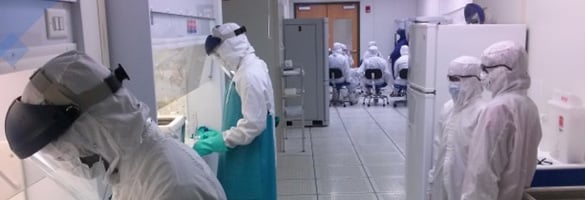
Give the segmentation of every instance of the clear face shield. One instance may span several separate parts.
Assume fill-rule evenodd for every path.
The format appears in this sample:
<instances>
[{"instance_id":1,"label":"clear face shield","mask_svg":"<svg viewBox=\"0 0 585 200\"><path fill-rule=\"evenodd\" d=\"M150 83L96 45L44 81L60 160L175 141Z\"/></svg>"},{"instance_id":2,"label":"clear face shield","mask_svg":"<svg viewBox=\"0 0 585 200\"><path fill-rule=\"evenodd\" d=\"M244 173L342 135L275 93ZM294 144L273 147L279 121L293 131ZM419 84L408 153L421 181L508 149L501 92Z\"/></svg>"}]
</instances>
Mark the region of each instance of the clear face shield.
<instances>
[{"instance_id":1,"label":"clear face shield","mask_svg":"<svg viewBox=\"0 0 585 200\"><path fill-rule=\"evenodd\" d=\"M32 156L31 159L46 175L46 177L50 179L60 187L77 199L100 200L110 199L112 195L111 185L106 180L106 167L107 163L98 158L99 161L93 163L83 160L89 158L73 158L75 154L65 153L58 153L63 156L56 157L53 154L60 151L53 145L47 145L45 148Z\"/></svg>"},{"instance_id":2,"label":"clear face shield","mask_svg":"<svg viewBox=\"0 0 585 200\"><path fill-rule=\"evenodd\" d=\"M221 59L220 55L215 52L213 52L208 56L211 58L212 62L212 66L219 66L219 67L224 73L228 78L228 79L232 79L235 74L235 71L231 70L226 67L226 63Z\"/></svg>"},{"instance_id":3,"label":"clear face shield","mask_svg":"<svg viewBox=\"0 0 585 200\"><path fill-rule=\"evenodd\" d=\"M11 149L20 159L31 158L50 180L78 199L89 199L94 200L107 199L111 198L111 189L106 178L109 163L96 153L97 147L90 145L93 143L88 139L68 132L79 118L83 117L83 112L93 105L114 94L121 86L122 80L129 79L127 75L120 65L100 84L81 93L75 95L61 84L53 82L41 68L29 79L35 90L31 95L38 99L43 99L44 103L37 105L22 101L22 97L16 98L8 110L5 123L7 140ZM70 103L55 105L48 102L65 102L53 99L68 99Z\"/></svg>"}]
</instances>

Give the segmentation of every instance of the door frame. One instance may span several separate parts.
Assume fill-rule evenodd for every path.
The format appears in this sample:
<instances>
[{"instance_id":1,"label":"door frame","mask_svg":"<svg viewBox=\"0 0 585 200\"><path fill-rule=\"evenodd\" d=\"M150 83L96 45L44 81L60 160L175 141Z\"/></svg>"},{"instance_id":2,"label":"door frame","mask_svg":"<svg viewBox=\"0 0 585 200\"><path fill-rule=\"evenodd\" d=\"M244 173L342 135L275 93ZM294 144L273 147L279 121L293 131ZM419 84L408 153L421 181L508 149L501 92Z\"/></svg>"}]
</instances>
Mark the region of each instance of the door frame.
<instances>
[{"instance_id":1,"label":"door frame","mask_svg":"<svg viewBox=\"0 0 585 200\"><path fill-rule=\"evenodd\" d=\"M73 5L72 10L72 19L74 38L79 50L84 52L97 61L106 66L110 66L109 59L108 39L107 32L107 27L105 5L105 0L72 0Z\"/></svg>"},{"instance_id":2,"label":"door frame","mask_svg":"<svg viewBox=\"0 0 585 200\"><path fill-rule=\"evenodd\" d=\"M357 66L359 67L359 60L361 57L361 53L362 51L360 47L361 47L361 18L360 13L361 6L360 1L332 1L330 2L293 2L293 16L296 20L297 16L297 12L298 7L303 6L320 5L341 4L356 4L357 6L357 26L358 30L357 31L357 56L358 60L353 62L357 62ZM328 18L328 23L331 23Z\"/></svg>"}]
</instances>

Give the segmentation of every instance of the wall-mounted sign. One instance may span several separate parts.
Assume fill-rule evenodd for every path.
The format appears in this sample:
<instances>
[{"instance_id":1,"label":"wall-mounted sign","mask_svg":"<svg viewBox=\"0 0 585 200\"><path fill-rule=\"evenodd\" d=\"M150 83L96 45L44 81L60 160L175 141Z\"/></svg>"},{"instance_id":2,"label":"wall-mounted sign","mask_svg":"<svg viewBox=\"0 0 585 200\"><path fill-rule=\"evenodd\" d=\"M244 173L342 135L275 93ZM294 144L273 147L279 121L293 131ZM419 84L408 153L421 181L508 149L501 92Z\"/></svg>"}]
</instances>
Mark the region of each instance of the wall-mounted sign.
<instances>
[{"instance_id":1,"label":"wall-mounted sign","mask_svg":"<svg viewBox=\"0 0 585 200\"><path fill-rule=\"evenodd\" d=\"M356 9L355 8L357 7L354 5L346 5L342 7L346 10Z\"/></svg>"},{"instance_id":2,"label":"wall-mounted sign","mask_svg":"<svg viewBox=\"0 0 585 200\"><path fill-rule=\"evenodd\" d=\"M301 11L306 11L311 10L311 7L309 6L300 6L297 8Z\"/></svg>"},{"instance_id":3,"label":"wall-mounted sign","mask_svg":"<svg viewBox=\"0 0 585 200\"><path fill-rule=\"evenodd\" d=\"M195 19L188 19L187 22L187 33L191 34L193 33L197 33L197 24Z\"/></svg>"}]
</instances>

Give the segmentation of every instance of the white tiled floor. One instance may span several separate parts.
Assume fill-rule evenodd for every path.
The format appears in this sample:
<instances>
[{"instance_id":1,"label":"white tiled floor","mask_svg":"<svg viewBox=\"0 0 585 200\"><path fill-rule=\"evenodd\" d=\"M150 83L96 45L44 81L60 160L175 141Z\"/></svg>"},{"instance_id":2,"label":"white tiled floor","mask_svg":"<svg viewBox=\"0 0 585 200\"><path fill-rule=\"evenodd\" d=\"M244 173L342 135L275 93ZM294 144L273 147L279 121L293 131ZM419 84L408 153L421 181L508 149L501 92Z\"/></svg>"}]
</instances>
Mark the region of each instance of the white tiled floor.
<instances>
[{"instance_id":1,"label":"white tiled floor","mask_svg":"<svg viewBox=\"0 0 585 200\"><path fill-rule=\"evenodd\" d=\"M278 194L280 200L381 200L396 200L405 199L404 182L404 164L405 140L407 132L407 109L403 107L395 108L378 106L368 107L357 105L350 107L335 107L330 109L330 126L323 128L307 128L306 152L301 152L301 137L300 130L294 131L289 131L286 143L286 152L278 154Z\"/></svg>"}]
</instances>

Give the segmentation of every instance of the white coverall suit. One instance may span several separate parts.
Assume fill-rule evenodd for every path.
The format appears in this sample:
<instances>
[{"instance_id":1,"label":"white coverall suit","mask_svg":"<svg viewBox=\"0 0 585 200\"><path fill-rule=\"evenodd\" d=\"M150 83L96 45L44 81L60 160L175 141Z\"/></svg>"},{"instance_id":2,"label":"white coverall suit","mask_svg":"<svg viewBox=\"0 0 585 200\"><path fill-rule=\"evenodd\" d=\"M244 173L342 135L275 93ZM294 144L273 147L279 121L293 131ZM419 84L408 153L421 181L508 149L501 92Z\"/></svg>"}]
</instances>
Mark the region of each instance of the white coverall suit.
<instances>
[{"instance_id":1,"label":"white coverall suit","mask_svg":"<svg viewBox=\"0 0 585 200\"><path fill-rule=\"evenodd\" d=\"M486 49L481 57L483 70L487 72L485 88L493 94L493 99L480 112L478 123L473 132L473 137L470 147L468 165L466 170L462 193L462 199L469 200L512 200L521 199L524 190L531 184L537 164L537 149L542 135L538 110L535 104L527 95L527 91L530 87L530 78L528 72L527 57L524 47L511 41L505 41L494 44Z\"/></svg>"},{"instance_id":2,"label":"white coverall suit","mask_svg":"<svg viewBox=\"0 0 585 200\"><path fill-rule=\"evenodd\" d=\"M477 124L477 119L480 109L486 102L482 95L483 89L479 78L481 70L480 67L480 60L474 57L462 56L452 61L448 71L448 76L458 77L459 81L449 83L459 86L455 95L453 95L452 99L445 103L439 123L440 130L435 132L433 144L433 167L430 173L429 181L431 184L431 199L436 200L459 200L461 196L461 189L463 182L464 174L467 164L467 156L472 135L473 130Z\"/></svg>"}]
</instances>

